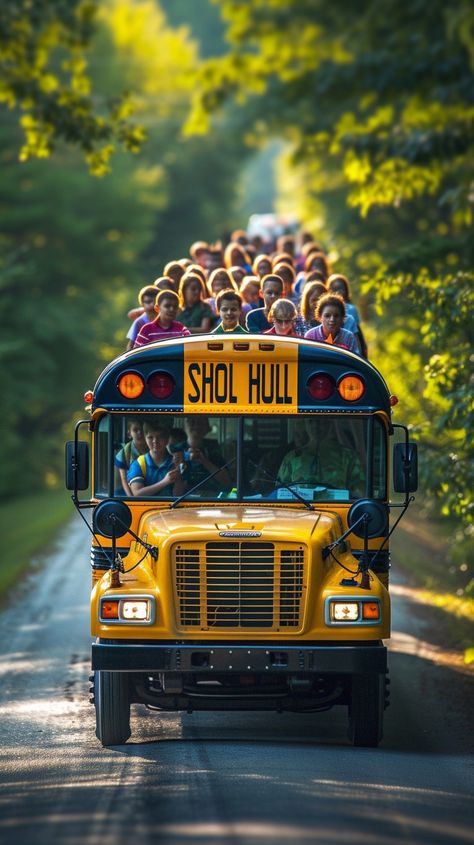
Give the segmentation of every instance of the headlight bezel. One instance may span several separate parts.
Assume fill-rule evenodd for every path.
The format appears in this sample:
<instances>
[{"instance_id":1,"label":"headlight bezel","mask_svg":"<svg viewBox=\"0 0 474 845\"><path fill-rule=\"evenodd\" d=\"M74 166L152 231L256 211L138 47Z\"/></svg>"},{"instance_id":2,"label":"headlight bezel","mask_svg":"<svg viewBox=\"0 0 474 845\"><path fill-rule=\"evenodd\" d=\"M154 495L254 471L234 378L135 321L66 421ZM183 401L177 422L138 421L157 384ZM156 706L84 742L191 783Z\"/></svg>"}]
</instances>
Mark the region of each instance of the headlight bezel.
<instances>
[{"instance_id":1,"label":"headlight bezel","mask_svg":"<svg viewBox=\"0 0 474 845\"><path fill-rule=\"evenodd\" d=\"M380 626L383 622L383 606L380 598L356 595L351 595L346 596L334 595L326 597L324 608L324 620L326 625L333 627L342 627L346 628L352 626ZM338 620L334 619L335 611L334 605L351 605L358 604L358 615L357 619L344 619ZM363 606L367 604L377 605L379 611L378 618L373 619L369 618L364 618L363 611Z\"/></svg>"},{"instance_id":2,"label":"headlight bezel","mask_svg":"<svg viewBox=\"0 0 474 845\"><path fill-rule=\"evenodd\" d=\"M156 600L154 596L149 594L118 594L114 593L101 596L99 602L98 615L100 624L109 625L149 626L155 624L156 614ZM141 619L125 618L123 609L125 603L147 602L147 615L146 619ZM108 603L118 601L118 618L103 617L102 607L104 603Z\"/></svg>"}]
</instances>

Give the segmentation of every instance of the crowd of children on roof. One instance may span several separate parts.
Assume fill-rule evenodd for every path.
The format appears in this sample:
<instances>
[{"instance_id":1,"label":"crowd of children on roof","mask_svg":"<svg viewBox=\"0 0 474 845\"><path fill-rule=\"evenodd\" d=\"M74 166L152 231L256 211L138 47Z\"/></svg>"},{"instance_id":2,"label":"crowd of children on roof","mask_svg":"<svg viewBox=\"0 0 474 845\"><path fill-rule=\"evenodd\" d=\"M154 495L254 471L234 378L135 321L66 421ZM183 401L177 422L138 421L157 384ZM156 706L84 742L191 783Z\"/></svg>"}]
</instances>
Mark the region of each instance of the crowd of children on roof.
<instances>
[{"instance_id":1,"label":"crowd of children on roof","mask_svg":"<svg viewBox=\"0 0 474 845\"><path fill-rule=\"evenodd\" d=\"M171 261L164 267L163 275L139 291L139 307L128 313L133 322L127 335L127 350L152 342L202 333L221 334L251 333L297 337L337 345L367 358L367 351L357 308L351 301L350 283L344 275L331 273L328 257L307 232L299 236L283 235L274 243L264 243L260 237L250 238L244 230L236 230L225 248L200 241L194 243L189 250L190 257Z\"/></svg>"}]
</instances>

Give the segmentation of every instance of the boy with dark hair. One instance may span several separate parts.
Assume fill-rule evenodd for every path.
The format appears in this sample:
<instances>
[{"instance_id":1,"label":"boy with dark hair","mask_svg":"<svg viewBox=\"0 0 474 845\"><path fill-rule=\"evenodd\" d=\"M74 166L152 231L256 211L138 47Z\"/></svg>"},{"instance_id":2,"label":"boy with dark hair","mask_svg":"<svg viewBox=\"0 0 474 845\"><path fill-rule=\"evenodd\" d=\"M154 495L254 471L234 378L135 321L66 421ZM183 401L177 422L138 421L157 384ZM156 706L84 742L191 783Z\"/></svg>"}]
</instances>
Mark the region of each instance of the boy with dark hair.
<instances>
[{"instance_id":1,"label":"boy with dark hair","mask_svg":"<svg viewBox=\"0 0 474 845\"><path fill-rule=\"evenodd\" d=\"M156 297L156 302L154 309L158 315L156 319L142 327L135 341L135 348L153 342L161 340L177 338L183 336L187 336L191 333L183 324L175 320L179 306L179 297L174 291L166 290L161 290Z\"/></svg>"},{"instance_id":2,"label":"boy with dark hair","mask_svg":"<svg viewBox=\"0 0 474 845\"><path fill-rule=\"evenodd\" d=\"M221 323L210 333L214 334L241 333L247 334L248 333L240 324L242 305L242 298L240 294L230 288L221 291L217 294L216 301L216 309L221 317Z\"/></svg>"},{"instance_id":3,"label":"boy with dark hair","mask_svg":"<svg viewBox=\"0 0 474 845\"><path fill-rule=\"evenodd\" d=\"M155 314L156 288L152 285L147 285L141 289L138 295L138 300L143 309L134 309L141 311L134 321L126 336L128 340L126 351L132 349L139 333L142 327L153 321Z\"/></svg>"},{"instance_id":4,"label":"boy with dark hair","mask_svg":"<svg viewBox=\"0 0 474 845\"><path fill-rule=\"evenodd\" d=\"M132 464L139 456L144 454L147 450L143 429L143 421L138 417L127 417L127 433L130 439L120 448L115 457L114 463L120 477L121 487L117 487L116 492L119 496L124 493L128 496L133 495L127 480L127 473Z\"/></svg>"}]
</instances>

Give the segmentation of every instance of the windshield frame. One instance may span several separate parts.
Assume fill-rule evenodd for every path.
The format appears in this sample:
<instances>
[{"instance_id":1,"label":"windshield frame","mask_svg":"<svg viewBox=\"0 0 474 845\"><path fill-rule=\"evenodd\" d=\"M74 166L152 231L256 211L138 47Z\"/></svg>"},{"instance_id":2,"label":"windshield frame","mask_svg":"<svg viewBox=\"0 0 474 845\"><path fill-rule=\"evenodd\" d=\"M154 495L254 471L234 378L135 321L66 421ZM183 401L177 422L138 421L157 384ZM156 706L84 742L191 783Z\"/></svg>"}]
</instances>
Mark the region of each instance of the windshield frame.
<instances>
[{"instance_id":1,"label":"windshield frame","mask_svg":"<svg viewBox=\"0 0 474 845\"><path fill-rule=\"evenodd\" d=\"M259 414L232 415L220 413L206 415L210 418L231 418L236 420L236 452L234 460L236 468L236 486L232 490L232 496L218 498L206 495L199 499L190 498L186 495L130 496L116 489L116 479L114 431L114 419L123 419L140 414L118 413L110 412L101 416L94 426L93 495L96 499L114 498L140 502L147 501L174 505L179 498L184 504L198 506L204 503L219 505L234 503L257 505L288 506L309 507L307 502L298 501L298 496L278 499L269 495L253 496L243 493L244 479L244 429L246 420L261 419ZM383 495L376 498L381 501L386 501L388 493L388 427L384 415L377 412L373 414L308 414L274 415L301 420L310 417L354 418L366 422L365 436L366 450L365 485L364 497L374 498L375 475L376 471L374 462L375 444L375 433L378 429L383 438L381 446L381 457L383 464L379 471ZM356 499L336 498L329 501L321 500L310 502L318 505L351 504ZM99 489L98 485L107 464L108 485ZM173 413L169 415L174 422L181 423L185 415ZM107 438L106 456L101 452L105 434ZM283 488L291 485L281 484Z\"/></svg>"}]
</instances>

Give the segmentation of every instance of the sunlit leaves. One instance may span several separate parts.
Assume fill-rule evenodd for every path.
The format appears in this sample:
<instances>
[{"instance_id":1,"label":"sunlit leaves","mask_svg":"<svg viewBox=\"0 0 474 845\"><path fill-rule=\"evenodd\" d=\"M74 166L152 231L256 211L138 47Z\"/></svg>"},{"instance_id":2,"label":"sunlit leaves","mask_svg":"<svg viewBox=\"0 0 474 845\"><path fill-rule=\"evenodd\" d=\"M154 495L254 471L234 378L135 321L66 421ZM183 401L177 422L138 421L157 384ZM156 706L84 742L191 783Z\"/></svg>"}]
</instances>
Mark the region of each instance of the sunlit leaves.
<instances>
[{"instance_id":1,"label":"sunlit leaves","mask_svg":"<svg viewBox=\"0 0 474 845\"><path fill-rule=\"evenodd\" d=\"M125 117L118 114L115 105L99 98L96 91L93 98L87 62L87 49L93 34L97 4L92 0L56 0L55 4L47 0L18 0L18 2L3 4L0 29L0 102L20 112L20 124L25 132L25 141L20 151L20 160L49 157L60 141L82 150L92 172L99 176L108 171L110 158L119 146L134 152L140 148L144 134Z\"/></svg>"}]
</instances>

